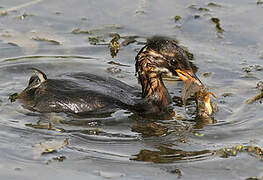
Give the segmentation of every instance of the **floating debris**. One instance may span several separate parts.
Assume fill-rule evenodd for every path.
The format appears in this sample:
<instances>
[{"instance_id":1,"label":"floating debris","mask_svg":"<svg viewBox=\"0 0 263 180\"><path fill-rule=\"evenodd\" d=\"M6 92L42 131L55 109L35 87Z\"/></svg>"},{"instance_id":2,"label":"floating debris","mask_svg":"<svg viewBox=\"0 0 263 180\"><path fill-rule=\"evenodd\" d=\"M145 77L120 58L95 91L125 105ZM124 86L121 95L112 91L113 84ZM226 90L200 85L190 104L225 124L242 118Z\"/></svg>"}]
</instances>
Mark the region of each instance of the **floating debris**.
<instances>
[{"instance_id":1,"label":"floating debris","mask_svg":"<svg viewBox=\"0 0 263 180\"><path fill-rule=\"evenodd\" d=\"M259 159L259 160L263 160L263 151L260 147L254 146L250 146L237 145L237 146L230 148L224 148L217 150L215 150L214 154L217 155L218 155L223 158L227 158L231 156L237 156L238 153L242 152L246 152L250 155Z\"/></svg>"},{"instance_id":2,"label":"floating debris","mask_svg":"<svg viewBox=\"0 0 263 180\"><path fill-rule=\"evenodd\" d=\"M139 14L145 14L145 11L143 10L138 10L134 13Z\"/></svg>"},{"instance_id":3,"label":"floating debris","mask_svg":"<svg viewBox=\"0 0 263 180\"><path fill-rule=\"evenodd\" d=\"M113 58L116 57L117 53L119 52L120 46L119 42L118 42L120 38L120 35L118 34L114 34L112 40L110 42L108 47L110 48L111 57Z\"/></svg>"},{"instance_id":4,"label":"floating debris","mask_svg":"<svg viewBox=\"0 0 263 180\"><path fill-rule=\"evenodd\" d=\"M257 3L257 5L262 5L263 3L263 1L262 0L258 0Z\"/></svg>"},{"instance_id":5,"label":"floating debris","mask_svg":"<svg viewBox=\"0 0 263 180\"><path fill-rule=\"evenodd\" d=\"M121 69L120 69L116 67L109 67L108 69L107 67L107 72L112 74L116 74L121 72Z\"/></svg>"},{"instance_id":6,"label":"floating debris","mask_svg":"<svg viewBox=\"0 0 263 180\"><path fill-rule=\"evenodd\" d=\"M256 146L247 146L245 149L249 154L261 160L263 160L263 150L260 148Z\"/></svg>"},{"instance_id":7,"label":"floating debris","mask_svg":"<svg viewBox=\"0 0 263 180\"><path fill-rule=\"evenodd\" d=\"M99 29L94 29L95 32L97 30L97 31L110 30L116 30L123 29L123 26L116 24L109 24L111 25L106 25L102 28Z\"/></svg>"},{"instance_id":8,"label":"floating debris","mask_svg":"<svg viewBox=\"0 0 263 180\"><path fill-rule=\"evenodd\" d=\"M59 12L55 12L55 15L61 15L63 13Z\"/></svg>"},{"instance_id":9,"label":"floating debris","mask_svg":"<svg viewBox=\"0 0 263 180\"><path fill-rule=\"evenodd\" d=\"M263 90L263 81L259 81L257 84L257 89L261 90L262 92Z\"/></svg>"},{"instance_id":10,"label":"floating debris","mask_svg":"<svg viewBox=\"0 0 263 180\"><path fill-rule=\"evenodd\" d=\"M196 5L191 5L187 8L195 10L202 12L206 12L211 11L207 8L199 7Z\"/></svg>"},{"instance_id":11,"label":"floating debris","mask_svg":"<svg viewBox=\"0 0 263 180\"><path fill-rule=\"evenodd\" d=\"M137 36L130 36L126 38L121 44L123 46L128 46L128 45L136 42L136 40Z\"/></svg>"},{"instance_id":12,"label":"floating debris","mask_svg":"<svg viewBox=\"0 0 263 180\"><path fill-rule=\"evenodd\" d=\"M260 65L256 64L254 65L250 65L242 68L242 72L243 71L247 73L254 71L262 71L263 69L263 67Z\"/></svg>"},{"instance_id":13,"label":"floating debris","mask_svg":"<svg viewBox=\"0 0 263 180\"><path fill-rule=\"evenodd\" d=\"M113 172L99 171L95 171L95 174L102 177L102 178L107 179L121 179L119 178L123 179L124 176L125 178L125 174L121 173Z\"/></svg>"},{"instance_id":14,"label":"floating debris","mask_svg":"<svg viewBox=\"0 0 263 180\"><path fill-rule=\"evenodd\" d=\"M50 43L56 45L60 45L61 43L59 41L51 39L41 37L35 36L36 37L32 37L32 39L38 41L42 41Z\"/></svg>"},{"instance_id":15,"label":"floating debris","mask_svg":"<svg viewBox=\"0 0 263 180\"><path fill-rule=\"evenodd\" d=\"M113 61L109 61L108 64L116 65L121 66L130 67L130 65L127 65L119 63Z\"/></svg>"},{"instance_id":16,"label":"floating debris","mask_svg":"<svg viewBox=\"0 0 263 180\"><path fill-rule=\"evenodd\" d=\"M33 14L29 14L25 13L19 16L17 16L18 19L23 20L27 17L29 16L33 17L31 16L35 16Z\"/></svg>"},{"instance_id":17,"label":"floating debris","mask_svg":"<svg viewBox=\"0 0 263 180\"><path fill-rule=\"evenodd\" d=\"M176 23L182 19L181 16L177 15L174 17L175 24Z\"/></svg>"},{"instance_id":18,"label":"floating debris","mask_svg":"<svg viewBox=\"0 0 263 180\"><path fill-rule=\"evenodd\" d=\"M209 2L207 6L212 7L223 7L221 5L213 2L210 2L210 4Z\"/></svg>"},{"instance_id":19,"label":"floating debris","mask_svg":"<svg viewBox=\"0 0 263 180\"><path fill-rule=\"evenodd\" d=\"M140 3L138 8L135 13L138 14L145 14L145 11L147 0L140 0Z\"/></svg>"},{"instance_id":20,"label":"floating debris","mask_svg":"<svg viewBox=\"0 0 263 180\"><path fill-rule=\"evenodd\" d=\"M42 155L52 153L59 151L59 150L67 145L68 145L68 139L65 139L61 141L54 140L41 142L40 143L35 145L33 149L34 156L35 158L39 158Z\"/></svg>"},{"instance_id":21,"label":"floating debris","mask_svg":"<svg viewBox=\"0 0 263 180\"><path fill-rule=\"evenodd\" d=\"M263 69L263 67L260 65L255 65L252 67L256 70L254 71L262 71Z\"/></svg>"},{"instance_id":22,"label":"floating debris","mask_svg":"<svg viewBox=\"0 0 263 180\"><path fill-rule=\"evenodd\" d=\"M216 28L218 33L221 34L225 31L224 30L221 26L220 23L220 19L218 18L213 17L212 16L211 21L216 24Z\"/></svg>"},{"instance_id":23,"label":"floating debris","mask_svg":"<svg viewBox=\"0 0 263 180\"><path fill-rule=\"evenodd\" d=\"M243 66L242 71L248 73L252 71L251 67L244 67Z\"/></svg>"},{"instance_id":24,"label":"floating debris","mask_svg":"<svg viewBox=\"0 0 263 180\"><path fill-rule=\"evenodd\" d=\"M202 12L206 12L211 11L207 8L203 8L201 6L198 10Z\"/></svg>"},{"instance_id":25,"label":"floating debris","mask_svg":"<svg viewBox=\"0 0 263 180\"><path fill-rule=\"evenodd\" d=\"M0 11L0 16L5 16L9 13L7 11L3 10L4 11Z\"/></svg>"},{"instance_id":26,"label":"floating debris","mask_svg":"<svg viewBox=\"0 0 263 180\"><path fill-rule=\"evenodd\" d=\"M97 45L101 42L105 42L104 37L102 36L95 36L93 37L89 37L88 39L91 45Z\"/></svg>"},{"instance_id":27,"label":"floating debris","mask_svg":"<svg viewBox=\"0 0 263 180\"><path fill-rule=\"evenodd\" d=\"M83 21L87 21L89 19L86 17L82 17L81 20Z\"/></svg>"},{"instance_id":28,"label":"floating debris","mask_svg":"<svg viewBox=\"0 0 263 180\"><path fill-rule=\"evenodd\" d=\"M60 132L64 131L65 130L56 128L55 131Z\"/></svg>"},{"instance_id":29,"label":"floating debris","mask_svg":"<svg viewBox=\"0 0 263 180\"><path fill-rule=\"evenodd\" d=\"M263 91L261 92L257 95L246 101L246 104L250 104L257 100L261 99L263 96Z\"/></svg>"},{"instance_id":30,"label":"floating debris","mask_svg":"<svg viewBox=\"0 0 263 180\"><path fill-rule=\"evenodd\" d=\"M193 134L198 137L202 137L206 134L201 133L197 133L197 132Z\"/></svg>"},{"instance_id":31,"label":"floating debris","mask_svg":"<svg viewBox=\"0 0 263 180\"><path fill-rule=\"evenodd\" d=\"M58 157L53 157L52 159L59 162L63 162L66 158L65 156L56 156Z\"/></svg>"},{"instance_id":32,"label":"floating debris","mask_svg":"<svg viewBox=\"0 0 263 180\"><path fill-rule=\"evenodd\" d=\"M52 130L53 128L52 122L51 124L50 122L47 124L41 124L38 122L35 124L31 124L33 123L27 124L25 124L25 126L30 127L37 129L43 129Z\"/></svg>"},{"instance_id":33,"label":"floating debris","mask_svg":"<svg viewBox=\"0 0 263 180\"><path fill-rule=\"evenodd\" d=\"M210 95L211 95L215 98L217 97L211 92L196 78L194 78L183 71L177 69L176 71L180 79L184 81L184 85L182 89L182 101L185 107L186 107L186 100L190 97L192 96L196 102L197 108L197 116L195 117L203 119L208 122L213 122L213 120L209 117L217 111L217 107L215 103L210 100Z\"/></svg>"},{"instance_id":34,"label":"floating debris","mask_svg":"<svg viewBox=\"0 0 263 180\"><path fill-rule=\"evenodd\" d=\"M72 32L74 34L90 34L88 35L92 34L92 32L87 30L82 30L79 28L75 28L77 29L73 29Z\"/></svg>"},{"instance_id":35,"label":"floating debris","mask_svg":"<svg viewBox=\"0 0 263 180\"><path fill-rule=\"evenodd\" d=\"M139 36L127 36L125 37L121 37L124 39L126 39L120 43L122 44L120 45L124 46L128 46L128 45L136 42L136 38L139 38Z\"/></svg>"},{"instance_id":36,"label":"floating debris","mask_svg":"<svg viewBox=\"0 0 263 180\"><path fill-rule=\"evenodd\" d=\"M72 30L72 33L75 34L90 34L88 35L95 34L110 34L113 32L111 31L122 29L123 27L119 25L113 24L111 25L104 25L103 27L95 28L88 30L81 30L80 28L76 28Z\"/></svg>"},{"instance_id":37,"label":"floating debris","mask_svg":"<svg viewBox=\"0 0 263 180\"><path fill-rule=\"evenodd\" d=\"M246 101L246 104L250 104L253 103L253 102L258 100L262 98L263 96L263 81L259 81L257 84L256 88L257 86L257 90L258 88L261 92L259 94Z\"/></svg>"},{"instance_id":38,"label":"floating debris","mask_svg":"<svg viewBox=\"0 0 263 180\"><path fill-rule=\"evenodd\" d=\"M233 95L233 93L227 92L224 93L220 96L225 97L229 97Z\"/></svg>"},{"instance_id":39,"label":"floating debris","mask_svg":"<svg viewBox=\"0 0 263 180\"><path fill-rule=\"evenodd\" d=\"M199 15L194 15L194 19L198 19L202 16Z\"/></svg>"},{"instance_id":40,"label":"floating debris","mask_svg":"<svg viewBox=\"0 0 263 180\"><path fill-rule=\"evenodd\" d=\"M207 77L211 77L212 76L212 72L206 72L202 74L202 76Z\"/></svg>"},{"instance_id":41,"label":"floating debris","mask_svg":"<svg viewBox=\"0 0 263 180\"><path fill-rule=\"evenodd\" d=\"M87 135L109 135L109 136L113 134L109 134L97 128L93 129L89 129L77 130L64 130L65 133L75 133L75 132ZM70 125L72 125L71 123Z\"/></svg>"},{"instance_id":42,"label":"floating debris","mask_svg":"<svg viewBox=\"0 0 263 180\"><path fill-rule=\"evenodd\" d=\"M241 145L236 146L231 148L224 148L217 150L215 150L214 154L217 155L218 155L222 158L227 158L231 156L236 156L238 152L240 152L245 148Z\"/></svg>"}]
</instances>

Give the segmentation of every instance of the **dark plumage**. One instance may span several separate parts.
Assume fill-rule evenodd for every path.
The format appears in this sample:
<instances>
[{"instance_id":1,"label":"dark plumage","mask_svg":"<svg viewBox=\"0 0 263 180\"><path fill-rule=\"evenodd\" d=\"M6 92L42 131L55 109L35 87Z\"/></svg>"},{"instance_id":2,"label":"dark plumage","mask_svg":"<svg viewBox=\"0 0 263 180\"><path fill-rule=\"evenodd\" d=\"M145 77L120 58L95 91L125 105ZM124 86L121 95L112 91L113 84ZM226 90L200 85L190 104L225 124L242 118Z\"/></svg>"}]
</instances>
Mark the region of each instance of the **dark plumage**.
<instances>
[{"instance_id":1,"label":"dark plumage","mask_svg":"<svg viewBox=\"0 0 263 180\"><path fill-rule=\"evenodd\" d=\"M135 66L139 81L142 87L142 94L139 93L130 86L120 81L107 77L102 77L86 73L65 74L59 79L48 79L45 74L35 68L36 75L32 76L26 89L18 95L18 99L23 103L25 107L31 110L41 112L63 112L73 114L98 114L108 112L113 112L117 109L127 109L133 112L141 114L158 114L167 112L168 106L171 101L170 96L162 80L162 75L178 76L182 79L187 78L192 78L201 83L195 75L196 67L190 62L189 53L177 45L176 42L168 38L154 37L148 41L135 58L136 62Z\"/></svg>"}]
</instances>

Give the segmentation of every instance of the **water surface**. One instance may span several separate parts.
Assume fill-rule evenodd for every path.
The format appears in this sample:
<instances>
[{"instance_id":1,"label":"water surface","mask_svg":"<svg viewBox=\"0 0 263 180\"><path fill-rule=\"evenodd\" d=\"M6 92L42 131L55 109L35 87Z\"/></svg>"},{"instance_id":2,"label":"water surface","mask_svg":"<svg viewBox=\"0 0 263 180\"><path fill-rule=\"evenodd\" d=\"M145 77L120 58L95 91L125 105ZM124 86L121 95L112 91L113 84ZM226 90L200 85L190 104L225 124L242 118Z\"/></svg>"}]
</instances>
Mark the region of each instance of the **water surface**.
<instances>
[{"instance_id":1,"label":"water surface","mask_svg":"<svg viewBox=\"0 0 263 180\"><path fill-rule=\"evenodd\" d=\"M262 178L262 156L259 149L263 147L262 105L260 101L246 106L245 101L259 93L255 86L263 77L263 41L262 30L263 4L248 0L232 1L207 1L185 1L159 0L151 1L145 0L127 1L101 0L53 1L43 0L36 1L14 0L1 2L0 15L0 165L0 175L2 179L46 179L50 178L69 179L162 179L245 179L251 177ZM218 97L219 112L215 115L216 124L205 124L195 119L194 114L195 105L191 102L185 109L175 100L173 104L175 116L167 120L145 119L133 115L129 112L119 111L109 117L79 119L61 114L52 115L53 128L49 130L36 125L38 121L43 125L48 125L50 116L31 112L24 109L17 103L11 103L8 99L9 95L19 92L25 88L32 73L28 68L33 67L43 70L50 78L66 72L87 72L116 78L139 89L134 68L134 58L147 39L154 35L163 35L175 38L195 56L194 62L199 69L197 75ZM120 43L128 39L133 39L128 45L122 46L116 57L112 59L108 45L114 33L121 35ZM69 143L54 153L39 154L39 143L52 142L61 145L65 139ZM172 97L181 97L182 82L165 81ZM218 28L211 18L220 19ZM180 20L175 22L175 16L180 16ZM108 63L112 61L119 64Z\"/></svg>"}]
</instances>

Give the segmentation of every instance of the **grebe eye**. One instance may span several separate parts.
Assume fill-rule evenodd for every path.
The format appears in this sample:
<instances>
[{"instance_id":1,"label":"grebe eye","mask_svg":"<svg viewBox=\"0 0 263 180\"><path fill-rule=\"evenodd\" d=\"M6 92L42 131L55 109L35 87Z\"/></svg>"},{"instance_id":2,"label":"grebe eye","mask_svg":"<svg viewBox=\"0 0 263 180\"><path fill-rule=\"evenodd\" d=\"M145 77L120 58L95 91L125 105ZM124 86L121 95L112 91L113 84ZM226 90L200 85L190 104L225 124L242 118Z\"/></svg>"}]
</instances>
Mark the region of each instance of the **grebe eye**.
<instances>
[{"instance_id":1,"label":"grebe eye","mask_svg":"<svg viewBox=\"0 0 263 180\"><path fill-rule=\"evenodd\" d=\"M176 59L172 59L171 61L171 65L172 63L173 65L178 63Z\"/></svg>"}]
</instances>

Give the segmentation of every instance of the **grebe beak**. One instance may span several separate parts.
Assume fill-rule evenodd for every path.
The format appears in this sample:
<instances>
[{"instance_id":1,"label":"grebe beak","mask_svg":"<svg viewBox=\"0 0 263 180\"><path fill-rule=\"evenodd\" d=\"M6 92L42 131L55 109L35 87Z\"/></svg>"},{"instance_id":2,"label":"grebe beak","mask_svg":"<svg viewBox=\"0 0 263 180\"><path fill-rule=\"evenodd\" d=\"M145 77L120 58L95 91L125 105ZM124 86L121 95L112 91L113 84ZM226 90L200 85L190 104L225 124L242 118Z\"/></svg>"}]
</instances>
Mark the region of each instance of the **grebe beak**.
<instances>
[{"instance_id":1,"label":"grebe beak","mask_svg":"<svg viewBox=\"0 0 263 180\"><path fill-rule=\"evenodd\" d=\"M204 86L203 84L199 79L193 72L186 70L177 69L174 71L176 71L180 79L185 82L186 81L191 81L195 83L200 86Z\"/></svg>"}]
</instances>

